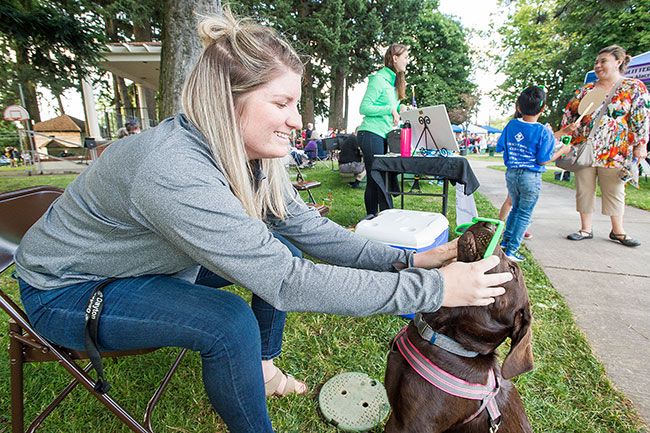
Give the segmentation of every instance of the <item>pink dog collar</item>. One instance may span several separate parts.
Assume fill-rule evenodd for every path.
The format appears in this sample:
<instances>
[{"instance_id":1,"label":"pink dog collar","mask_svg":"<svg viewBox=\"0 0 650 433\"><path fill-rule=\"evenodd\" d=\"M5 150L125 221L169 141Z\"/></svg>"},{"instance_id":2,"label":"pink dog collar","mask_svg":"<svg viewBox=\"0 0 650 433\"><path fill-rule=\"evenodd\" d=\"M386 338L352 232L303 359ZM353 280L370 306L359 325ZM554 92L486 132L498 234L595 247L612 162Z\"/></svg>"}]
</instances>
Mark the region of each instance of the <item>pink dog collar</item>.
<instances>
[{"instance_id":1,"label":"pink dog collar","mask_svg":"<svg viewBox=\"0 0 650 433\"><path fill-rule=\"evenodd\" d=\"M492 368L490 371L486 385L467 382L443 370L422 354L410 340L406 333L406 326L397 335L394 343L401 354L413 369L424 379L432 385L448 394L461 398L482 401L479 410L462 423L469 422L478 416L486 408L490 418L490 432L496 432L500 423L501 414L496 403L495 398L499 391L499 382Z\"/></svg>"}]
</instances>

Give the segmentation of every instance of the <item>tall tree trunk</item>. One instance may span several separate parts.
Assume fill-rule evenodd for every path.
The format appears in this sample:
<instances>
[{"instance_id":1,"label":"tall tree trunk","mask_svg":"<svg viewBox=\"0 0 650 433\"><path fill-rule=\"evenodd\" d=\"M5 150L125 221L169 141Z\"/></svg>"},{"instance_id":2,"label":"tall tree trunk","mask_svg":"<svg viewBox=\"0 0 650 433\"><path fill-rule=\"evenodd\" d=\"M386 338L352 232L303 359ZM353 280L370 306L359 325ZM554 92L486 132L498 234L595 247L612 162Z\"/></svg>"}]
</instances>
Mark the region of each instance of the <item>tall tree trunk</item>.
<instances>
[{"instance_id":1,"label":"tall tree trunk","mask_svg":"<svg viewBox=\"0 0 650 433\"><path fill-rule=\"evenodd\" d=\"M41 121L40 111L37 98L36 85L30 80L22 80L23 89L25 100L25 107L34 123L37 123Z\"/></svg>"},{"instance_id":2,"label":"tall tree trunk","mask_svg":"<svg viewBox=\"0 0 650 433\"><path fill-rule=\"evenodd\" d=\"M328 101L328 111L327 115L328 119L328 129L335 129L335 119L337 115L337 108L335 102L335 95L336 91L334 87L335 85L335 79L333 73L330 79L331 86L329 90Z\"/></svg>"},{"instance_id":3,"label":"tall tree trunk","mask_svg":"<svg viewBox=\"0 0 650 433\"><path fill-rule=\"evenodd\" d=\"M336 66L332 74L332 85L330 97L329 127L340 130L345 129L344 116L345 71L342 66Z\"/></svg>"},{"instance_id":4,"label":"tall tree trunk","mask_svg":"<svg viewBox=\"0 0 650 433\"><path fill-rule=\"evenodd\" d=\"M41 118L37 98L36 85L32 80L28 78L28 71L30 67L30 61L27 48L19 43L15 43L15 53L16 57L18 81L22 86L25 102L25 107L34 123L40 122Z\"/></svg>"},{"instance_id":5,"label":"tall tree trunk","mask_svg":"<svg viewBox=\"0 0 650 433\"><path fill-rule=\"evenodd\" d=\"M182 110L181 91L186 78L201 52L202 48L196 30L202 15L213 15L221 12L221 0L164 0L163 17L160 90L161 94L161 118L173 115Z\"/></svg>"},{"instance_id":6,"label":"tall tree trunk","mask_svg":"<svg viewBox=\"0 0 650 433\"><path fill-rule=\"evenodd\" d=\"M117 129L122 128L124 125L122 110L123 106L121 99L119 85L119 77L113 73L111 73L113 80L113 88L114 98L113 98L116 117Z\"/></svg>"},{"instance_id":7,"label":"tall tree trunk","mask_svg":"<svg viewBox=\"0 0 650 433\"><path fill-rule=\"evenodd\" d=\"M117 23L115 19L111 18L107 18L105 21L105 32L108 39L108 42L119 42L119 38L118 34Z\"/></svg>"},{"instance_id":8,"label":"tall tree trunk","mask_svg":"<svg viewBox=\"0 0 650 433\"><path fill-rule=\"evenodd\" d=\"M143 22L138 25L134 25L133 28L134 38L135 42L148 42L152 40L152 31L150 21L148 22Z\"/></svg>"},{"instance_id":9,"label":"tall tree trunk","mask_svg":"<svg viewBox=\"0 0 650 433\"><path fill-rule=\"evenodd\" d=\"M65 110L62 102L62 98L60 93L55 94L55 96L58 105L59 115L66 115Z\"/></svg>"},{"instance_id":10,"label":"tall tree trunk","mask_svg":"<svg viewBox=\"0 0 650 433\"><path fill-rule=\"evenodd\" d=\"M125 82L124 78L117 76L117 87L122 106L124 110L124 115L127 119L134 116L134 107L132 99L129 94L128 87Z\"/></svg>"},{"instance_id":11,"label":"tall tree trunk","mask_svg":"<svg viewBox=\"0 0 650 433\"><path fill-rule=\"evenodd\" d=\"M151 20L143 20L143 22L133 27L134 37L135 41L140 42L148 42L152 41L152 31ZM157 114L155 96L155 91L148 88L142 88L144 99L146 102L146 109L148 114L148 118L156 123L158 119Z\"/></svg>"},{"instance_id":12,"label":"tall tree trunk","mask_svg":"<svg viewBox=\"0 0 650 433\"><path fill-rule=\"evenodd\" d=\"M115 73L111 73L113 81L113 104L115 112L116 128L117 129L124 127L124 122L122 110L123 106L120 95L119 82L119 78ZM109 42L115 42L119 41L116 19L111 18L105 18L105 32Z\"/></svg>"},{"instance_id":13,"label":"tall tree trunk","mask_svg":"<svg viewBox=\"0 0 650 433\"><path fill-rule=\"evenodd\" d=\"M302 121L304 128L309 123L313 124L315 120L314 109L314 97L312 67L311 60L305 66L303 81L303 85L301 101Z\"/></svg>"},{"instance_id":14,"label":"tall tree trunk","mask_svg":"<svg viewBox=\"0 0 650 433\"><path fill-rule=\"evenodd\" d=\"M347 133L353 132L348 130L348 122L349 100L349 87L347 79L346 78L345 87L344 97L345 99L344 108L343 121L344 129L345 127Z\"/></svg>"},{"instance_id":15,"label":"tall tree trunk","mask_svg":"<svg viewBox=\"0 0 650 433\"><path fill-rule=\"evenodd\" d=\"M157 110L155 94L156 92L152 89L147 88L143 88L144 95L149 119L154 122L154 125L158 123L159 119L157 115Z\"/></svg>"}]
</instances>

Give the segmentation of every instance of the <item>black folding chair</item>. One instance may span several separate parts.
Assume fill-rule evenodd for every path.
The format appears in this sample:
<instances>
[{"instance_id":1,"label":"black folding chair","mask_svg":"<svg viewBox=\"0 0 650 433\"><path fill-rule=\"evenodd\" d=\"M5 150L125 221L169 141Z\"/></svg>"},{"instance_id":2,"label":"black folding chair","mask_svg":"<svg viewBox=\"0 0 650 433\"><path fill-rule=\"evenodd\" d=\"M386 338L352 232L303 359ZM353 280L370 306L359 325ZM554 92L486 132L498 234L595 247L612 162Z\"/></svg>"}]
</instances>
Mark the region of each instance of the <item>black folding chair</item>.
<instances>
[{"instance_id":1,"label":"black folding chair","mask_svg":"<svg viewBox=\"0 0 650 433\"><path fill-rule=\"evenodd\" d=\"M187 350L182 349L148 403L142 425L107 394L101 394L94 390L95 382L88 373L91 368L90 362L84 367L77 365L76 360L89 359L86 353L71 350L52 344L36 332L29 322L26 313L0 288L0 306L9 316L9 357L10 365L12 433L34 432L49 415L79 383L83 386L134 432L145 433L153 433L151 419L155 407L185 354ZM0 274L5 272L13 263L13 254L25 233L64 191L60 189L51 187L38 187L0 194ZM60 363L73 378L55 399L37 416L25 431L24 427L24 406L23 367L26 363L51 361ZM139 355L152 352L157 349L147 349L132 351L108 352L101 354L105 358Z\"/></svg>"}]
</instances>

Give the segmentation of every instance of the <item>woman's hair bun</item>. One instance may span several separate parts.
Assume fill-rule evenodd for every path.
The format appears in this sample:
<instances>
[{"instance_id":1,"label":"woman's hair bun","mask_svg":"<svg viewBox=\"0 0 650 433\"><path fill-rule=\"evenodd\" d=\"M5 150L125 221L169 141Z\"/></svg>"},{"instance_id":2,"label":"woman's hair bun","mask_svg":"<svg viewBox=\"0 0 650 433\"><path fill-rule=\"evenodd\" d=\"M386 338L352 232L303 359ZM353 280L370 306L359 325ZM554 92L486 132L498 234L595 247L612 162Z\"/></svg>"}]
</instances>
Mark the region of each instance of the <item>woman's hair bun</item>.
<instances>
[{"instance_id":1,"label":"woman's hair bun","mask_svg":"<svg viewBox=\"0 0 650 433\"><path fill-rule=\"evenodd\" d=\"M229 8L224 7L221 15L205 17L198 25L198 33L204 47L223 39L228 39L232 42L236 39L237 33L241 31L245 20L239 20L233 16Z\"/></svg>"},{"instance_id":2,"label":"woman's hair bun","mask_svg":"<svg viewBox=\"0 0 650 433\"><path fill-rule=\"evenodd\" d=\"M623 70L626 70L628 65L630 62L632 58L631 56L626 54L624 58L623 62L621 66Z\"/></svg>"}]
</instances>

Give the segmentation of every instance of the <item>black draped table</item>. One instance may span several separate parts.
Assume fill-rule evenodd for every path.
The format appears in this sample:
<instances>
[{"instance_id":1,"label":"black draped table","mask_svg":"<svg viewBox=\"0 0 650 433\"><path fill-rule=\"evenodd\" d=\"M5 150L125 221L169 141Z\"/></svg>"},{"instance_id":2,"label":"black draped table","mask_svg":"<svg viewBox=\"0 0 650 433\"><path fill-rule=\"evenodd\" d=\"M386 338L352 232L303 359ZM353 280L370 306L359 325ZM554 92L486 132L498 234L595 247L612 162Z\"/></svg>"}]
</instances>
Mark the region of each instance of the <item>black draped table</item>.
<instances>
[{"instance_id":1,"label":"black draped table","mask_svg":"<svg viewBox=\"0 0 650 433\"><path fill-rule=\"evenodd\" d=\"M371 175L374 181L379 185L390 208L394 207L391 195L401 195L401 208L404 209L404 195L422 195L443 197L442 214L446 216L447 211L448 191L449 181L453 184L459 183L464 185L464 193L469 196L480 186L479 182L473 172L467 159L462 157L412 157L386 156L376 155L372 166ZM396 174L410 173L417 175L424 175L443 180L443 190L441 194L415 192L404 192L404 179L402 175L401 188L395 180Z\"/></svg>"}]
</instances>

